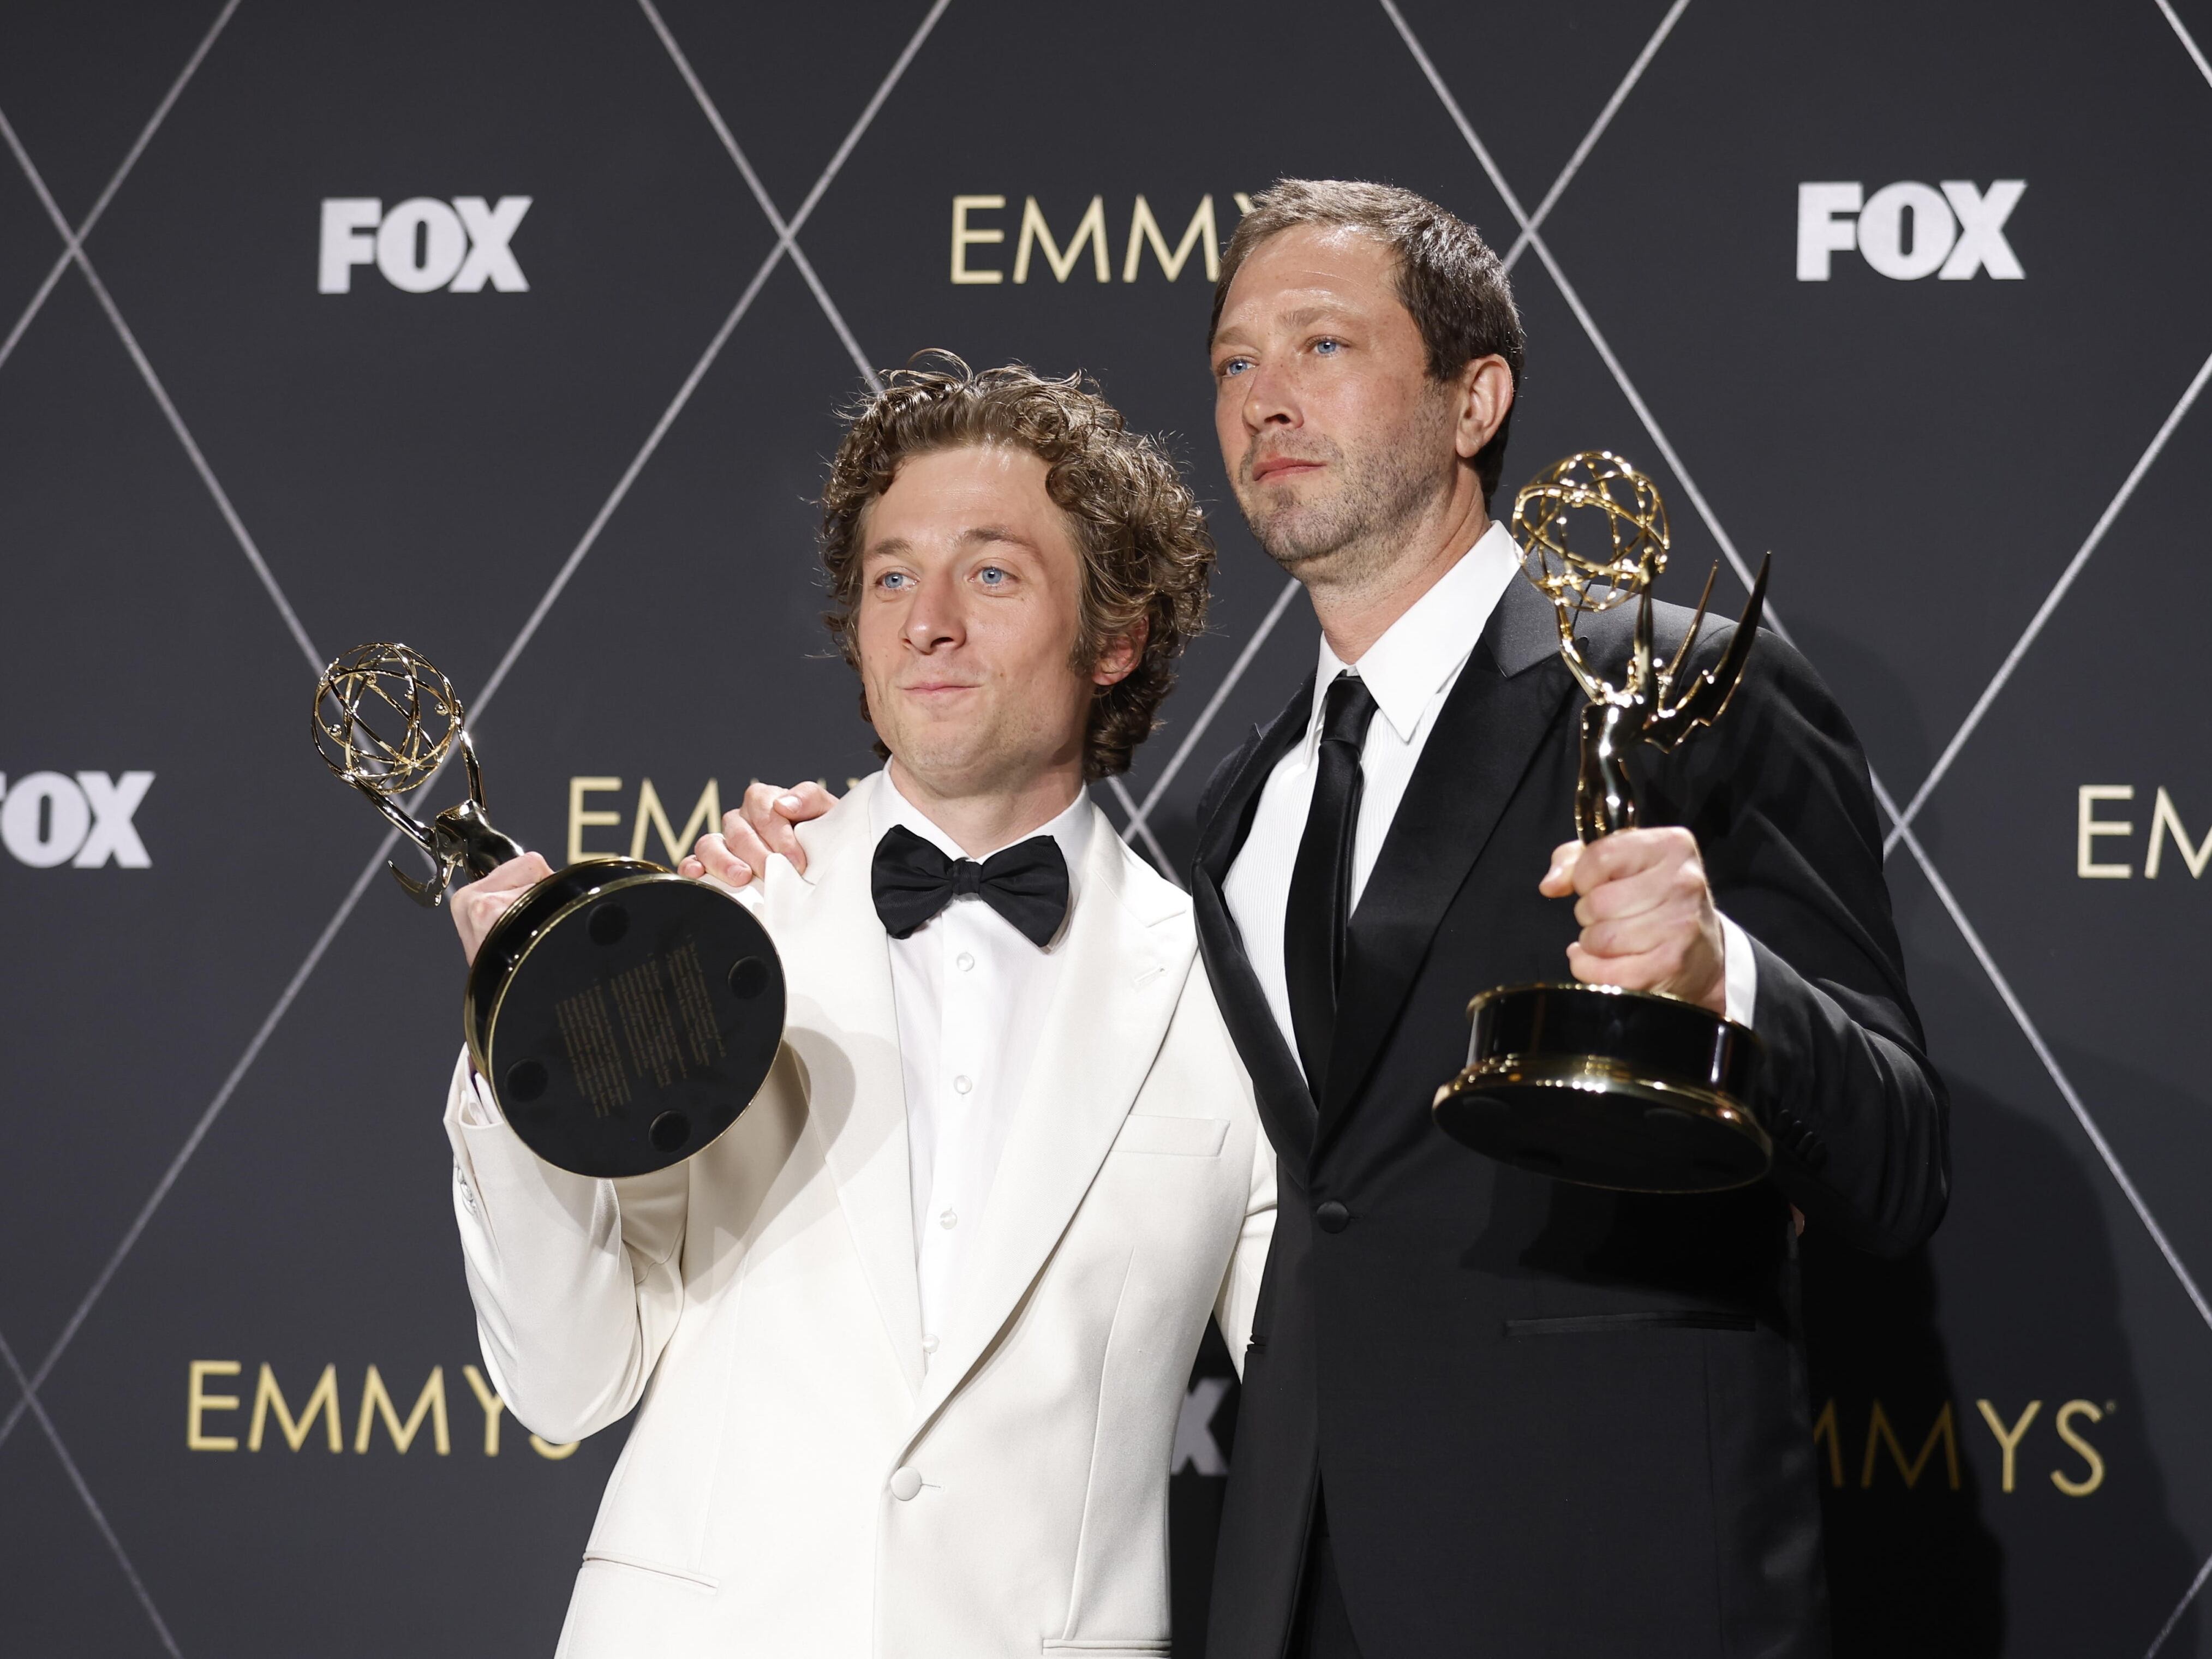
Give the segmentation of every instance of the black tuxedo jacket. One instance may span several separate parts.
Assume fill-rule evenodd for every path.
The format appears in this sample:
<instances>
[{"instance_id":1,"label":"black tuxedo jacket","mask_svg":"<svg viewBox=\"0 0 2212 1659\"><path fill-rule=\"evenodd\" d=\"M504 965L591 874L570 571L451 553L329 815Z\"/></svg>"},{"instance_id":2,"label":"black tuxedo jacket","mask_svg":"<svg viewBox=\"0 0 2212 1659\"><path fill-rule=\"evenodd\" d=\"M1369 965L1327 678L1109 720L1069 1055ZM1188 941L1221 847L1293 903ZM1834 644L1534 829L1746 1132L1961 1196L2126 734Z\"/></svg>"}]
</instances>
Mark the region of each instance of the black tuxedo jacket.
<instances>
[{"instance_id":1,"label":"black tuxedo jacket","mask_svg":"<svg viewBox=\"0 0 2212 1659\"><path fill-rule=\"evenodd\" d=\"M1850 726L1801 656L1765 634L1725 717L1664 757L1646 747L1636 760L1644 822L1693 830L1719 906L1757 942L1755 1026L1767 1053L1760 1090L1778 1147L1768 1181L1717 1196L1647 1196L1579 1188L1504 1167L1449 1141L1431 1122L1432 1094L1464 1064L1469 997L1495 985L1565 978L1572 906L1537 893L1553 847L1571 836L1580 691L1561 661L1550 605L1518 580L1505 592L1440 714L1352 920L1330 1074L1310 1091L1252 973L1249 954L1281 943L1241 939L1222 893L1268 775L1308 725L1312 684L1218 770L1202 801L1194 887L1202 953L1279 1157L1281 1205L1247 1361L1212 1606L1211 1659L1279 1659L1288 1641L1316 1491L1325 1488L1331 1549L1364 1658L1825 1655L1827 1646L1815 1474L1800 1332L1792 1203L1814 1227L1880 1254L1905 1252L1931 1233L1947 1201L1947 1098L1922 1049L1888 907L1869 778ZM1620 678L1635 619L1630 607L1586 619L1584 654ZM1657 608L1662 661L1680 641L1688 613ZM1719 626L1694 654L1701 667L1718 658L1732 629ZM1315 1212L1333 1200L1350 1215L1326 1231Z\"/></svg>"}]
</instances>

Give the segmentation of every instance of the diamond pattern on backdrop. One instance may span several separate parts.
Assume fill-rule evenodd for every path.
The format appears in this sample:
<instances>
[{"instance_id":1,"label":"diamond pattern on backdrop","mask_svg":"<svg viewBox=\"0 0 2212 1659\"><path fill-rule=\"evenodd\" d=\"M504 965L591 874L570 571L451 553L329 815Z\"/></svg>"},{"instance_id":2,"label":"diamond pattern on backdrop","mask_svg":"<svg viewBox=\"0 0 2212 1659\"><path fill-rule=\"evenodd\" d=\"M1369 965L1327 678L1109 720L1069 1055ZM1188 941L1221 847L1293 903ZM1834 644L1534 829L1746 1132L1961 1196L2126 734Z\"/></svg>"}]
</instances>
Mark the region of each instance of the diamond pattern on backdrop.
<instances>
[{"instance_id":1,"label":"diamond pattern on backdrop","mask_svg":"<svg viewBox=\"0 0 2212 1659\"><path fill-rule=\"evenodd\" d=\"M718 205L681 236L656 243L664 228L635 221L629 234L641 258L674 276L647 305L615 307L612 289L569 315L554 314L563 351L590 350L611 318L635 312L636 332L616 343L635 372L577 368L569 385L599 392L621 383L598 407L562 411L567 424L547 426L546 453L605 452L606 477L529 477L505 496L527 505L523 523L505 509L460 526L409 522L399 504L349 524L333 516L330 502L374 496L374 479L345 476L364 433L428 432L424 448L380 458L393 471L436 479L440 452L465 456L471 420L483 417L465 398L448 410L303 404L303 422L289 435L271 433L264 412L271 401L297 400L286 377L313 347L281 318L208 319L180 311L165 289L174 286L197 298L222 289L205 261L226 239L190 234L191 216L226 206L196 207L190 170L170 158L177 121L216 122L195 130L199 171L226 142L252 146L266 143L248 119L228 135L221 129L259 95L295 100L286 120L299 119L298 102L324 94L284 84L309 26L295 17L250 35L233 17L239 0L212 15L203 34L164 42L185 57L137 128L118 112L125 98L88 103L81 112L0 73L0 130L55 250L51 264L0 256L0 302L21 305L0 335L0 422L9 418L6 380L42 348L80 354L88 407L118 428L167 434L166 459L154 459L143 441L127 475L139 489L167 471L179 521L200 527L195 558L180 562L186 586L236 583L250 601L228 607L246 619L258 661L233 693L240 703L282 707L282 692L303 658L319 667L321 652L341 642L310 630L290 594L303 595L303 611L349 634L363 613L359 581L339 586L339 573L374 568L393 590L466 585L467 562L456 550L483 537L549 550L550 582L535 596L508 592L456 592L447 623L461 643L456 661L439 658L457 678L476 687L471 714L481 720L512 672L531 684L532 707L550 715L550 739L517 730L514 751L545 775L558 769L558 735L577 718L575 700L603 697L609 690L577 669L589 659L599 609L625 591L620 579L648 568L711 591L726 549L684 544L684 527L730 514L716 498L708 425L682 420L712 405L724 431L760 429L764 454L789 385L839 386L872 377L872 368L901 360L911 349L957 340L981 362L1016 349L1048 295L1042 287L984 323L956 291L889 296L865 276L885 238L939 235L938 168L967 167L975 188L1018 195L1024 180L1007 179L1005 134L978 131L970 149L930 157L929 189L894 196L866 222L818 214L851 161L865 154L873 183L896 177L914 163L901 138L912 114L959 82L970 8L895 8L896 27L865 30L865 76L838 82L851 102L873 88L856 118L834 132L826 97L800 97L804 77L787 77L764 99L747 97L729 68L759 36L732 40L726 22L641 0L640 16L625 21L619 8L594 20L588 75L545 118L574 125L578 110L619 94L653 106L647 118L583 136ZM1673 118L1671 100L1708 111L1747 87L1788 99L1787 66L1760 58L1771 44L1718 0L1630 8L1629 27L1590 27L1580 18L1516 22L1525 35L1465 36L1464 18L1396 0L1344 22L1343 67L1366 78L1340 100L1345 130L1305 135L1288 149L1278 143L1241 150L1232 137L1212 165L1249 172L1208 181L1215 188L1226 231L1228 193L1262 184L1275 172L1326 170L1400 177L1458 207L1510 249L1535 337L1541 342L1547 399L1565 385L1583 425L1601 408L1625 431L1608 441L1656 451L1689 563L1717 550L1740 578L1748 576L1724 521L1785 526L1784 535L1806 536L1808 491L1849 488L1829 471L1826 459L1847 432L1796 434L1758 431L1759 375L1809 371L1785 358L1759 363L1762 327L1802 338L1803 322L1752 318L1716 283L1712 303L1720 309L1707 321L1650 312L1637 258L1666 257L1671 223L1677 247L1725 231L1699 224L1692 204L1655 224L1623 223L1632 204L1651 212L1654 181L1638 175L1650 131L1638 125L1646 111L1655 119ZM1924 808L1964 793L1975 799L2002 798L2002 756L1984 761L2006 697L2042 689L2052 676L2048 634L2062 607L2099 613L2094 627L2124 642L2127 617L2103 616L2107 591L2077 580L2148 512L2168 533L2186 524L2186 501L2169 503L2160 488L2174 448L2191 439L2190 416L2212 364L2162 391L2151 382L2148 404L2108 408L2100 431L2064 468L2062 489L2039 494L2041 457L2007 457L1947 442L1942 426L1912 426L1926 411L1907 409L1898 447L1908 453L1945 453L1978 478L1986 477L2008 510L2000 540L2033 574L1990 606L2005 631L1968 684L1948 658L1938 662L1931 633L1888 668L1933 676L1910 697L1861 696L1846 638L1881 631L1863 617L1831 625L1829 617L1891 596L1851 592L1847 537L1837 554L1805 560L1803 599L1782 612L1822 620L1804 642L1856 708L1947 709L1957 725L1936 750L1902 725L1878 725L1869 732L1877 772L1894 757L1918 775L1903 805L1885 788L1888 842L1908 855L1897 872L1900 909L1917 956L1966 988L1963 1004L1992 1011L1994 1048L2007 1020L2033 1063L2015 1098L2026 1098L2039 1072L2063 1104L2059 1123L2086 1137L2112 1183L2094 1202L2124 1206L2169 1273L2168 1294L2212 1325L2209 1308L2188 1263L2212 1243L2197 1229L2180 1248L2161 1225L2100 1123L2124 1103L2084 1099L2069 1042L2048 1042L2034 1011L2065 1011L2074 993L2034 962L2032 944L1995 893L1978 894L1971 869L1959 879L1978 913L1990 919L1996 951L1938 869ZM105 1549L145 1616L132 1639L180 1650L133 1562L128 1544L160 1526L157 1511L112 1527L99 1494L125 1483L120 1463L86 1478L68 1443L83 1444L95 1419L79 1425L69 1409L102 1394L96 1378L72 1389L70 1406L52 1405L46 1390L112 1286L132 1300L161 1292L155 1283L118 1278L235 1097L259 1132L279 1133L297 1105L281 1091L248 1085L263 1054L283 1052L279 1076L313 1076L317 1060L311 1035L346 1017L358 967L350 958L343 977L311 985L389 849L388 835L346 888L325 925L218 1081L219 1058L205 1066L211 1091L163 1169L115 1171L116 1184L147 1192L126 1219L118 1212L102 1233L117 1240L106 1256L77 1264L64 1297L67 1316L33 1302L10 1301L3 1330L40 1332L37 1363L0 1342L0 1361L15 1376L21 1396L0 1416L0 1455L21 1465L33 1442L27 1427L54 1454L47 1474L22 1484L40 1494L37 1507L67 1506L66 1487L89 1526L81 1547ZM1129 833L1172 873L1188 836L1159 823L1162 814L1186 815L1212 756L1229 747L1234 724L1272 713L1270 703L1310 661L1311 628L1293 588L1285 586L1225 521L1221 635L1194 650L1171 727L1116 799ZM2080 120L2109 125L2136 118L2130 131L2100 140L2111 153L2197 154L2212 124L2212 68L2168 0L2121 14L2100 14L2078 37L2018 58L2030 70L2051 70L2054 55L2072 82L2083 79L2085 54L2117 62L2113 83L2123 88L2102 103L2087 100ZM1179 411L1194 429L1179 441L1200 476L1212 477L1207 434L1194 420L1188 373L1171 372L1176 351L1194 364L1201 316L1194 309L1188 341L1162 342L1152 302L1108 324L1090 366L1143 424L1174 426ZM2174 286L2202 269L2200 249L2179 240L2144 263L2141 288L2115 309L2152 352L2187 319L2177 314ZM1203 37L1205 19L1189 18L1188 63L1149 60L1136 78L1163 106L1203 105L1213 54ZM1168 124L1138 122L1110 167L1115 189L1188 142ZM1519 55L1559 64L1572 61L1575 74L1529 84L1550 101L1518 107L1485 64ZM778 688L805 696L849 696L838 672L746 680L732 707L767 707ZM1958 522L1914 527L1930 537L1931 556L1975 549L1987 496L1963 499ZM420 939L395 912L362 921L374 939L361 960L383 963L419 954ZM528 421L562 406L563 364L545 380L509 390L503 418ZM1088 26L1102 33L1097 41L1073 41L1082 60L1108 65L1142 33L1104 20L1066 20L1068 36ZM812 483L801 469L774 463L720 489L781 488L795 509ZM2211 1571L2170 1590L2180 1598L2143 1626L2154 1654L2179 1626ZM774 360L772 374L740 376L726 349L755 310L775 345L748 348L749 369ZM1711 370L1706 355L1717 340L1748 349L1737 384L1700 387L1699 370ZM1385 141L1363 131L1361 111L1387 103L1416 130ZM319 365L339 376L351 373L368 394L418 375L389 374L380 363ZM259 792L301 759L276 748L265 764L241 761ZM154 40L135 36L119 88L145 82ZM1951 624L1959 600L1940 592L1925 607L1925 627ZM404 1029L412 1025L414 992L398 988L386 1016ZM1765 467L1726 473L1701 458L1768 456ZM803 547L804 510L793 510L781 524L795 555ZM1040 61L1070 55L1071 38L1035 40ZM2179 1352L2166 1381L2202 1370L2202 1355ZM207 1194L195 1195L192 1226L220 1229L220 1215L206 1212ZM1931 580L1964 582L1978 566L1931 567ZM672 657L669 695L696 665L691 656ZM361 154L387 163L389 132L375 132ZM228 354L242 338L259 342L259 360L241 364ZM303 860L294 890L329 895ZM215 100L191 84L203 71L228 77ZM788 25L798 35L790 50L819 57L823 46L805 46L812 24ZM1958 373L1970 381L2010 350L1970 361ZM1521 451L1553 425L1556 412L1523 428ZM1063 137L1073 154L1096 153L1079 125ZM281 1279L265 1282L268 1294L302 1294L312 1287ZM453 477L442 492L447 500L471 500L471 482ZM2212 1536L2212 1516L2188 1511L2189 1534ZM129 181L143 162L157 169L159 191ZM714 40L713 58L693 63L684 43ZM546 131L524 129L517 154L549 142ZM47 78L55 85L76 84L64 56ZM360 49L374 53L392 31L359 34ZM2148 1294L2145 1275L2124 1269L2131 1297ZM109 1084L100 1091L160 1096L158 1089ZM588 262L574 263L571 291L593 279ZM817 449L835 440L825 422L808 428ZM559 648L522 660L542 632ZM2015 993L1999 958L2015 963L2027 1000ZM249 720L237 741L263 746L266 740ZM688 644L690 653L713 652L712 628ZM2095 1056L2100 1090L2110 1084L2110 1057ZM52 615L88 602L57 594ZM194 863L210 873L221 866L212 848ZM2072 516L2081 522L2055 539L2047 529ZM203 264L189 283L171 280L196 258ZM270 246L264 257L293 259L289 243ZM1945 337L1932 336L1915 350L1940 354ZM574 258L556 243L533 259ZM1974 817L1945 805L1946 826ZM356 1224L373 1232L379 1216L364 1209ZM394 1188L405 1182L403 1159L387 1173ZM1780 120L1787 111L1751 108L1749 116ZM296 1006L313 1023L284 1030ZM1879 456L1869 457L1858 476L1880 476ZM434 1206L406 1218L435 1226ZM1079 201L1054 204L1071 223ZM11 176L0 213L21 193ZM404 81L410 66L389 65L387 78ZM1787 453L1775 456L1778 443L1795 445L1795 470ZM76 61L109 63L105 47ZM252 239L267 231L240 224L236 234ZM141 1146L158 1137L143 1127L134 1138ZM367 840L360 827L345 833L355 846ZM465 351L461 337L435 349ZM137 402L136 413L122 413L125 396ZM754 76L767 72L758 62L745 65ZM1697 167L1674 168L1691 179Z\"/></svg>"}]
</instances>

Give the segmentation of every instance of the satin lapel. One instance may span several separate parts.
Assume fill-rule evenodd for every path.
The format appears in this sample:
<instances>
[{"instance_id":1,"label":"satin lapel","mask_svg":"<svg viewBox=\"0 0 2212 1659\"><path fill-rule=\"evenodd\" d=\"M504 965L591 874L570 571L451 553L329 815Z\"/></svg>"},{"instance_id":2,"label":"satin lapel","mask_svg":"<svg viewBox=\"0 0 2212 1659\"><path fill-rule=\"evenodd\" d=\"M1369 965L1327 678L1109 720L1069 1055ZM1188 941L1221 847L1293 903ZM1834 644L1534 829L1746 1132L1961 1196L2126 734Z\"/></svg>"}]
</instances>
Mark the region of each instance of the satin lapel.
<instances>
[{"instance_id":1,"label":"satin lapel","mask_svg":"<svg viewBox=\"0 0 2212 1659\"><path fill-rule=\"evenodd\" d=\"M1123 845L1102 812L1095 822L1056 989L1031 1066L1030 1079L1003 1152L949 1333L927 1376L917 1428L943 1403L991 1346L1038 1277L1094 1181L1156 1059L1194 961L1190 933L1169 923L1186 914L1182 896L1160 878L1133 880Z\"/></svg>"},{"instance_id":2,"label":"satin lapel","mask_svg":"<svg viewBox=\"0 0 2212 1659\"><path fill-rule=\"evenodd\" d=\"M1254 973L1246 942L1227 907L1224 889L1230 869L1245 841L1261 793L1276 764L1300 740L1310 721L1314 680L1310 675L1265 734L1260 734L1211 819L1201 827L1192 890L1200 945L1218 1007L1254 1084L1264 1126L1279 1155L1297 1161L1299 1179L1312 1143L1318 1115L1302 1070ZM1280 951L1280 939L1263 942L1261 947Z\"/></svg>"},{"instance_id":3,"label":"satin lapel","mask_svg":"<svg viewBox=\"0 0 2212 1659\"><path fill-rule=\"evenodd\" d=\"M808 878L789 877L788 900L768 905L767 915L791 989L785 1039L806 1068L810 1123L818 1136L867 1280L909 1389L920 1392L924 1372L914 1237L904 1083L886 935L872 905L870 799L880 776L866 780L823 818L801 830L810 854Z\"/></svg>"},{"instance_id":4,"label":"satin lapel","mask_svg":"<svg viewBox=\"0 0 2212 1659\"><path fill-rule=\"evenodd\" d=\"M1437 720L1349 925L1346 963L1319 1133L1330 1133L1372 1066L1449 904L1480 854L1541 743L1571 741L1571 724L1562 724L1563 708L1577 687L1559 656L1555 612L1534 588L1517 580L1504 592Z\"/></svg>"}]
</instances>

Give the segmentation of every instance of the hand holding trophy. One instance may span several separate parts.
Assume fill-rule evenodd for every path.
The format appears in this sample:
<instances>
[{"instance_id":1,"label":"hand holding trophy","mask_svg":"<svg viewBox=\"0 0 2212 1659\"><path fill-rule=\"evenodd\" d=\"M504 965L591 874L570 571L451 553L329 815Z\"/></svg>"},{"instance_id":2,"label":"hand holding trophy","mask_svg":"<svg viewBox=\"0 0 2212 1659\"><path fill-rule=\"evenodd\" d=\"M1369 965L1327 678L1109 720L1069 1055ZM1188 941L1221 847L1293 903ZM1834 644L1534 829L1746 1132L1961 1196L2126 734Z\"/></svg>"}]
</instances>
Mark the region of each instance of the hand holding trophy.
<instances>
[{"instance_id":1,"label":"hand holding trophy","mask_svg":"<svg viewBox=\"0 0 2212 1659\"><path fill-rule=\"evenodd\" d=\"M780 959L764 928L734 896L640 859L599 856L556 872L523 892L485 935L468 975L463 1018L469 1052L511 1127L537 1156L562 1169L592 1176L630 1176L665 1168L702 1150L734 1121L766 1079L781 1040L786 997ZM482 876L524 854L521 846L491 825L463 707L446 678L406 646L376 642L342 653L317 683L313 740L329 769L357 789L434 861L433 876L421 882L391 866L402 888L424 907L441 906L454 878ZM470 796L422 824L398 799L426 783L457 748L465 768Z\"/></svg>"},{"instance_id":2,"label":"hand holding trophy","mask_svg":"<svg viewBox=\"0 0 2212 1659\"><path fill-rule=\"evenodd\" d=\"M1433 1114L1445 1133L1500 1161L1568 1182L1619 1189L1680 1193L1720 1190L1760 1179L1771 1164L1771 1142L1750 1100L1761 1048L1753 1032L1681 999L1607 986L1559 984L1497 988L1474 999L1468 1065L1436 1095ZM1741 679L1757 634L1768 570L1763 562L1745 612L1719 663L1684 680L1713 583L1710 574L1696 616L1671 662L1654 663L1650 586L1665 568L1670 543L1664 505L1653 482L1609 452L1583 452L1560 462L1519 492L1510 526L1523 552L1523 574L1555 606L1564 661L1589 700L1582 713L1575 819L1583 842L1638 826L1638 804L1626 757L1641 743L1668 751L1722 715ZM1640 606L1624 684L1613 685L1586 661L1575 629L1581 618L1632 601Z\"/></svg>"}]
</instances>

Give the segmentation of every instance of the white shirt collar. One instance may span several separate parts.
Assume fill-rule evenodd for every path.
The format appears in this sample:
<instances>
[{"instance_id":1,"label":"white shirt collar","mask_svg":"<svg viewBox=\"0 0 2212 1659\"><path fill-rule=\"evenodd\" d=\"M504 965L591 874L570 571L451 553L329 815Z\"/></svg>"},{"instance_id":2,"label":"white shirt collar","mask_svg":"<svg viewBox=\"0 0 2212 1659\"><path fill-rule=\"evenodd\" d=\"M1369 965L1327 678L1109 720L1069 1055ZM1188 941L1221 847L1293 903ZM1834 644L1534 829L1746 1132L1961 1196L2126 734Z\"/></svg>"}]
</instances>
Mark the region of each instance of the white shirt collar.
<instances>
[{"instance_id":1,"label":"white shirt collar","mask_svg":"<svg viewBox=\"0 0 2212 1659\"><path fill-rule=\"evenodd\" d=\"M904 827L956 860L969 857L957 842L900 793L887 766L881 773L881 787L873 792L871 805L872 840L878 842L894 825ZM1095 828L1096 814L1086 791L1081 792L1066 810L1047 823L1015 838L1005 845L1010 846L1047 834L1058 843L1069 872L1071 915L1079 890L1079 877ZM987 858L1005 848L995 848L982 856Z\"/></svg>"},{"instance_id":2,"label":"white shirt collar","mask_svg":"<svg viewBox=\"0 0 2212 1659\"><path fill-rule=\"evenodd\" d=\"M1520 551L1504 526L1495 520L1474 544L1377 639L1355 666L1399 740L1411 743L1431 699L1457 673L1480 637L1499 599L1520 571ZM1322 637L1307 743L1316 742L1325 694L1330 683L1347 667Z\"/></svg>"}]
</instances>

